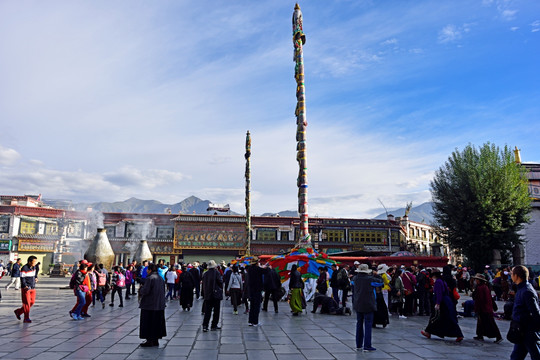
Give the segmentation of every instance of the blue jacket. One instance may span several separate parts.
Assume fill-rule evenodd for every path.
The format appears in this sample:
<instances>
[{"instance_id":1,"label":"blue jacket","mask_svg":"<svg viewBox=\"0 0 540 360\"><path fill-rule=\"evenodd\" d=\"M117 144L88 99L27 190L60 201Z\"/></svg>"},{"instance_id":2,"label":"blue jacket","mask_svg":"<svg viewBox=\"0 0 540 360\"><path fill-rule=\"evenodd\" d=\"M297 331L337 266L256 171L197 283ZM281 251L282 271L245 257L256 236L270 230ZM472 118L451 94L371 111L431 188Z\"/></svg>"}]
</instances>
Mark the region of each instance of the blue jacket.
<instances>
[{"instance_id":1,"label":"blue jacket","mask_svg":"<svg viewBox=\"0 0 540 360\"><path fill-rule=\"evenodd\" d=\"M517 290L515 295L514 304L512 315L512 319L518 322L523 329L530 331L538 331L540 324L540 309L538 301L538 296L531 284L526 281L524 281L517 285ZM536 326L536 328L531 328L532 324Z\"/></svg>"},{"instance_id":2,"label":"blue jacket","mask_svg":"<svg viewBox=\"0 0 540 360\"><path fill-rule=\"evenodd\" d=\"M14 263L12 269L11 273L11 277L20 277L21 275L20 271L21 265L17 263Z\"/></svg>"}]
</instances>

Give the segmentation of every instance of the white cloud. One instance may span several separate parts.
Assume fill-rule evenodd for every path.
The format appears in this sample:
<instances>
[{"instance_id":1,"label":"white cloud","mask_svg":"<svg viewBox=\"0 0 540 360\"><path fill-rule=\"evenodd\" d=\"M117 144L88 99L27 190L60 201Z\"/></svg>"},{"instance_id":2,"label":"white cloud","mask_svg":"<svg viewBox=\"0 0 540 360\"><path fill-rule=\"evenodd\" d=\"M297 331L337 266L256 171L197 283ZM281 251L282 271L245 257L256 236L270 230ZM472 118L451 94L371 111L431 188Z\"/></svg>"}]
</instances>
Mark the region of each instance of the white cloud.
<instances>
[{"instance_id":1,"label":"white cloud","mask_svg":"<svg viewBox=\"0 0 540 360\"><path fill-rule=\"evenodd\" d=\"M144 171L131 167L125 166L116 171L103 174L83 171L82 170L74 171L57 170L48 168L41 163L31 161L24 165L14 168L5 169L0 180L0 188L10 193L41 193L50 198L69 198L77 201L110 200L108 201L122 200L136 194L143 197L157 195L153 190L163 187L177 186L186 177L182 174L166 170L152 169Z\"/></svg>"},{"instance_id":2,"label":"white cloud","mask_svg":"<svg viewBox=\"0 0 540 360\"><path fill-rule=\"evenodd\" d=\"M396 45L398 42L399 41L395 38L390 39L386 40L381 43L383 45Z\"/></svg>"},{"instance_id":3,"label":"white cloud","mask_svg":"<svg viewBox=\"0 0 540 360\"><path fill-rule=\"evenodd\" d=\"M538 20L534 21L531 25L531 32L536 32L540 31L540 20Z\"/></svg>"},{"instance_id":4,"label":"white cloud","mask_svg":"<svg viewBox=\"0 0 540 360\"><path fill-rule=\"evenodd\" d=\"M439 31L438 40L441 43L451 43L461 39L462 35L462 30L454 25L450 24L449 24Z\"/></svg>"},{"instance_id":5,"label":"white cloud","mask_svg":"<svg viewBox=\"0 0 540 360\"><path fill-rule=\"evenodd\" d=\"M21 156L20 155L16 150L10 148L6 148L0 145L0 165L12 165L16 163Z\"/></svg>"},{"instance_id":6,"label":"white cloud","mask_svg":"<svg viewBox=\"0 0 540 360\"><path fill-rule=\"evenodd\" d=\"M173 183L177 183L183 180L186 177L180 173L167 170L153 169L142 171L132 166L123 166L118 171L103 173L103 179L117 186L138 187L149 189L151 189Z\"/></svg>"},{"instance_id":7,"label":"white cloud","mask_svg":"<svg viewBox=\"0 0 540 360\"><path fill-rule=\"evenodd\" d=\"M500 11L501 18L506 21L510 21L515 19L516 18L517 10L505 9Z\"/></svg>"},{"instance_id":8,"label":"white cloud","mask_svg":"<svg viewBox=\"0 0 540 360\"><path fill-rule=\"evenodd\" d=\"M520 29L518 28L520 27L511 27L510 30L514 32Z\"/></svg>"}]
</instances>

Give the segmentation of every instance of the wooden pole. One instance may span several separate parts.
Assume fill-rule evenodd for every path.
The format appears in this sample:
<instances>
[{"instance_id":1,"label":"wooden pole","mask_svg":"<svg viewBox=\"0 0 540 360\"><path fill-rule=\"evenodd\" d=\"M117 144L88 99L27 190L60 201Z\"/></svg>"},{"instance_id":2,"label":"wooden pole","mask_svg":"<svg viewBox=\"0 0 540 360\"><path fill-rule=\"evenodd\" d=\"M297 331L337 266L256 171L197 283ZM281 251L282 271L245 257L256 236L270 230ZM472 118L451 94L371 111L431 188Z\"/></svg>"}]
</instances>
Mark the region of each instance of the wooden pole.
<instances>
[{"instance_id":1,"label":"wooden pole","mask_svg":"<svg viewBox=\"0 0 540 360\"><path fill-rule=\"evenodd\" d=\"M251 225L250 192L250 176L251 178L250 169L251 143L250 131L247 131L246 138L246 147L245 158L246 162L245 173L245 195L246 217L246 232L247 242L246 255L250 255L250 247L252 235Z\"/></svg>"},{"instance_id":2,"label":"wooden pole","mask_svg":"<svg viewBox=\"0 0 540 360\"><path fill-rule=\"evenodd\" d=\"M300 219L300 235L296 246L305 247L311 246L311 239L308 226L308 191L306 151L306 132L307 122L306 118L305 95L303 52L303 46L306 42L306 38L303 32L303 21L300 6L296 4L294 10L292 19L294 52L295 70L295 77L297 85L296 93L297 103L295 112L297 127L296 137L297 143L297 159L299 166L299 174L297 179L298 193L298 211Z\"/></svg>"}]
</instances>

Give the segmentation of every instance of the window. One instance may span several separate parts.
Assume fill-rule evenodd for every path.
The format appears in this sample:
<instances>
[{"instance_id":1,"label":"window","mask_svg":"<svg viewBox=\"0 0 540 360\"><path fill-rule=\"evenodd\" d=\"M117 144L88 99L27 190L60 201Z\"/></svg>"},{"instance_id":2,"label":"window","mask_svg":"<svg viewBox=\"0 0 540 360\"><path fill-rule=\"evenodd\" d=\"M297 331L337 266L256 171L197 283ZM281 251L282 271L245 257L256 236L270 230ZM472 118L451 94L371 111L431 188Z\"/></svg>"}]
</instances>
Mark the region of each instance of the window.
<instances>
[{"instance_id":1,"label":"window","mask_svg":"<svg viewBox=\"0 0 540 360\"><path fill-rule=\"evenodd\" d=\"M58 224L53 224L47 223L45 226L45 234L48 235L59 235Z\"/></svg>"},{"instance_id":2,"label":"window","mask_svg":"<svg viewBox=\"0 0 540 360\"><path fill-rule=\"evenodd\" d=\"M8 233L9 231L10 217L8 216L0 216L0 233Z\"/></svg>"},{"instance_id":3,"label":"window","mask_svg":"<svg viewBox=\"0 0 540 360\"><path fill-rule=\"evenodd\" d=\"M174 228L172 227L157 227L156 236L159 239L172 239L174 234Z\"/></svg>"},{"instance_id":4,"label":"window","mask_svg":"<svg viewBox=\"0 0 540 360\"><path fill-rule=\"evenodd\" d=\"M37 226L37 222L23 221L21 221L20 230L20 234L36 234Z\"/></svg>"},{"instance_id":5,"label":"window","mask_svg":"<svg viewBox=\"0 0 540 360\"><path fill-rule=\"evenodd\" d=\"M114 226L105 226L106 231L107 235L107 237L112 238L116 237L116 227Z\"/></svg>"},{"instance_id":6,"label":"window","mask_svg":"<svg viewBox=\"0 0 540 360\"><path fill-rule=\"evenodd\" d=\"M326 240L324 241L333 242L344 242L345 238L345 231L343 230L323 230L323 234L327 235L326 236Z\"/></svg>"},{"instance_id":7,"label":"window","mask_svg":"<svg viewBox=\"0 0 540 360\"><path fill-rule=\"evenodd\" d=\"M80 222L75 222L73 223L69 223L67 226L67 236L70 237L82 238L83 234L84 224Z\"/></svg>"},{"instance_id":8,"label":"window","mask_svg":"<svg viewBox=\"0 0 540 360\"><path fill-rule=\"evenodd\" d=\"M289 232L283 231L280 234L281 240L284 241L288 241L289 239Z\"/></svg>"},{"instance_id":9,"label":"window","mask_svg":"<svg viewBox=\"0 0 540 360\"><path fill-rule=\"evenodd\" d=\"M276 241L277 239L277 231L272 229L257 229L256 234L256 240L259 241Z\"/></svg>"},{"instance_id":10,"label":"window","mask_svg":"<svg viewBox=\"0 0 540 360\"><path fill-rule=\"evenodd\" d=\"M365 241L364 232L360 230L349 230L349 242L354 243L364 242Z\"/></svg>"},{"instance_id":11,"label":"window","mask_svg":"<svg viewBox=\"0 0 540 360\"><path fill-rule=\"evenodd\" d=\"M154 230L149 222L126 222L125 235L126 238L136 238L145 239L152 234Z\"/></svg>"}]
</instances>

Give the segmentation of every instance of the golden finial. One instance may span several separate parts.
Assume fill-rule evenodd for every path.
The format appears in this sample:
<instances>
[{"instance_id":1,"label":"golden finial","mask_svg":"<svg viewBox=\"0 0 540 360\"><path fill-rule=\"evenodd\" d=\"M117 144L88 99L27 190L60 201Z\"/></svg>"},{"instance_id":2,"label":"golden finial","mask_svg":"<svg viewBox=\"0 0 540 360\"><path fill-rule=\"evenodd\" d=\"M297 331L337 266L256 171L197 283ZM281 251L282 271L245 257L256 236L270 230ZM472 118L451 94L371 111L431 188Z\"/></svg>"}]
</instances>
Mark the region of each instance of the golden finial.
<instances>
[{"instance_id":1,"label":"golden finial","mask_svg":"<svg viewBox=\"0 0 540 360\"><path fill-rule=\"evenodd\" d=\"M514 150L515 158L515 162L517 163L521 163L521 160L520 151L517 147L517 145Z\"/></svg>"}]
</instances>

